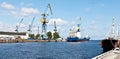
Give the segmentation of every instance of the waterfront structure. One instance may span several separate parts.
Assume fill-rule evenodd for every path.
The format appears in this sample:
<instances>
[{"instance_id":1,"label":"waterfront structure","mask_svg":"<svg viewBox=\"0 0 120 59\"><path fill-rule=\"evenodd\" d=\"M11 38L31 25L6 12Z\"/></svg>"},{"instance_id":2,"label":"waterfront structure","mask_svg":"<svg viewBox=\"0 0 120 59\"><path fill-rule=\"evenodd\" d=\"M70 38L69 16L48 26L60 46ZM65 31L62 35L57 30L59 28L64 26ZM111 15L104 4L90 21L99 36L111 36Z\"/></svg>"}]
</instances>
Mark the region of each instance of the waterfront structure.
<instances>
[{"instance_id":1,"label":"waterfront structure","mask_svg":"<svg viewBox=\"0 0 120 59\"><path fill-rule=\"evenodd\" d=\"M42 28L41 39L46 40L44 39L48 39L47 34L47 22L48 24L47 18L48 14L46 13L47 11L45 11L42 15L41 13L42 18L40 20L42 24ZM50 4L48 4L47 9L48 11L48 7L50 10L52 16L52 10Z\"/></svg>"},{"instance_id":2,"label":"waterfront structure","mask_svg":"<svg viewBox=\"0 0 120 59\"><path fill-rule=\"evenodd\" d=\"M118 48L113 49L115 50L111 50L105 53L104 53L92 58L93 59L120 59L120 49Z\"/></svg>"},{"instance_id":3,"label":"waterfront structure","mask_svg":"<svg viewBox=\"0 0 120 59\"><path fill-rule=\"evenodd\" d=\"M0 39L6 40L4 39L9 40L11 40L19 38L23 39L27 39L28 37L28 33L24 32L18 32L20 33L14 32L6 32L0 31Z\"/></svg>"}]
</instances>

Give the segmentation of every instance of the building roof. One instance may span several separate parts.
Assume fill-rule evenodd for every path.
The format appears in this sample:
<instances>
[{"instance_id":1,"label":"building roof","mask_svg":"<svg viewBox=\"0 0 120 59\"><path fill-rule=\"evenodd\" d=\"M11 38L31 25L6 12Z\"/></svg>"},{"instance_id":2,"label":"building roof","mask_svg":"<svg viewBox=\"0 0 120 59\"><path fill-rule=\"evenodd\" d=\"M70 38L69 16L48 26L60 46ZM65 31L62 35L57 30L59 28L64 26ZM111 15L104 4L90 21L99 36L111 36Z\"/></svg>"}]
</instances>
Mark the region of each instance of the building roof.
<instances>
[{"instance_id":1,"label":"building roof","mask_svg":"<svg viewBox=\"0 0 120 59\"><path fill-rule=\"evenodd\" d=\"M19 33L15 32L4 32L0 31L0 35L26 35L26 32L17 32Z\"/></svg>"}]
</instances>

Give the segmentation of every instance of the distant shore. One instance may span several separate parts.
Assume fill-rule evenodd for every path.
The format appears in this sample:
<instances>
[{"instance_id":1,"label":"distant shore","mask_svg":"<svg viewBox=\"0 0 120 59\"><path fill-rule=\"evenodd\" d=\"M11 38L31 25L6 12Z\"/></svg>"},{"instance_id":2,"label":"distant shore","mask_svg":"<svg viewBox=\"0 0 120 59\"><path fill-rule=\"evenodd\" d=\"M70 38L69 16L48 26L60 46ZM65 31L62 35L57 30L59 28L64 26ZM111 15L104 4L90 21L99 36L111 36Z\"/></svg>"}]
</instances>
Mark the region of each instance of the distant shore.
<instances>
[{"instance_id":1,"label":"distant shore","mask_svg":"<svg viewBox=\"0 0 120 59\"><path fill-rule=\"evenodd\" d=\"M20 39L8 40L1 40L0 38L0 43L13 43L26 42L66 42L62 40L43 40L39 39L31 40L24 39Z\"/></svg>"}]
</instances>

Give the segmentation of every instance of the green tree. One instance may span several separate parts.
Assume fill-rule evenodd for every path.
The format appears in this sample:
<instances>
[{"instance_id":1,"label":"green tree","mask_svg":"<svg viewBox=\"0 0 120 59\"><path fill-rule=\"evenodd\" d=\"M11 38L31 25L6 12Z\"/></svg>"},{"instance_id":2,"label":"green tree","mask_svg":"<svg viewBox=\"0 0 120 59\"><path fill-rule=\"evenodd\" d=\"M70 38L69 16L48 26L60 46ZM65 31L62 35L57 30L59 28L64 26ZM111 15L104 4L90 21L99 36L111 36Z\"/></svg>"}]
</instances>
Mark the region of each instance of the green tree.
<instances>
[{"instance_id":1,"label":"green tree","mask_svg":"<svg viewBox=\"0 0 120 59\"><path fill-rule=\"evenodd\" d=\"M35 35L33 34L29 34L29 37L33 39L35 38Z\"/></svg>"},{"instance_id":2,"label":"green tree","mask_svg":"<svg viewBox=\"0 0 120 59\"><path fill-rule=\"evenodd\" d=\"M51 39L52 38L52 34L49 30L49 32L47 32L48 39Z\"/></svg>"},{"instance_id":3,"label":"green tree","mask_svg":"<svg viewBox=\"0 0 120 59\"><path fill-rule=\"evenodd\" d=\"M53 39L55 39L60 38L59 34L60 33L56 32L54 33L53 34Z\"/></svg>"},{"instance_id":4,"label":"green tree","mask_svg":"<svg viewBox=\"0 0 120 59\"><path fill-rule=\"evenodd\" d=\"M40 34L37 34L35 37L35 39L39 39L40 38Z\"/></svg>"}]
</instances>

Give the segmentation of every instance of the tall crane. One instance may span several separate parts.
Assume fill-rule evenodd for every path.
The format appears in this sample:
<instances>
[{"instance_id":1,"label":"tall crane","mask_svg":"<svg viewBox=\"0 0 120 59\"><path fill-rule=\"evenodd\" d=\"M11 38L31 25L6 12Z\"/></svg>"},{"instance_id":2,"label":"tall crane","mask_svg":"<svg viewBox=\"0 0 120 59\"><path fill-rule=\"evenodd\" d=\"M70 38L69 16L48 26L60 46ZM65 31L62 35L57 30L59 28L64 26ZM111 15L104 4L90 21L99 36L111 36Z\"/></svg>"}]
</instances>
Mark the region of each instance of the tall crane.
<instances>
[{"instance_id":1,"label":"tall crane","mask_svg":"<svg viewBox=\"0 0 120 59\"><path fill-rule=\"evenodd\" d=\"M41 39L47 39L48 38L47 35L47 24L45 24L49 22L46 20L48 15L46 12L46 10L42 15L41 13L42 18L40 20L42 24L42 32ZM52 9L49 3L47 6L47 11L49 9L52 16L53 12L52 14Z\"/></svg>"},{"instance_id":2,"label":"tall crane","mask_svg":"<svg viewBox=\"0 0 120 59\"><path fill-rule=\"evenodd\" d=\"M38 28L38 33L36 34L39 34L39 25Z\"/></svg>"},{"instance_id":3,"label":"tall crane","mask_svg":"<svg viewBox=\"0 0 120 59\"><path fill-rule=\"evenodd\" d=\"M56 20L55 22L54 20L54 32L58 32L57 31Z\"/></svg>"},{"instance_id":4,"label":"tall crane","mask_svg":"<svg viewBox=\"0 0 120 59\"><path fill-rule=\"evenodd\" d=\"M35 19L35 16L34 16L30 25L29 24L29 29L27 30L30 34L32 31L32 26Z\"/></svg>"},{"instance_id":5,"label":"tall crane","mask_svg":"<svg viewBox=\"0 0 120 59\"><path fill-rule=\"evenodd\" d=\"M23 18L22 18L19 23L20 24L16 25L16 27L15 31L18 33L19 32L19 28L23 20Z\"/></svg>"}]
</instances>

